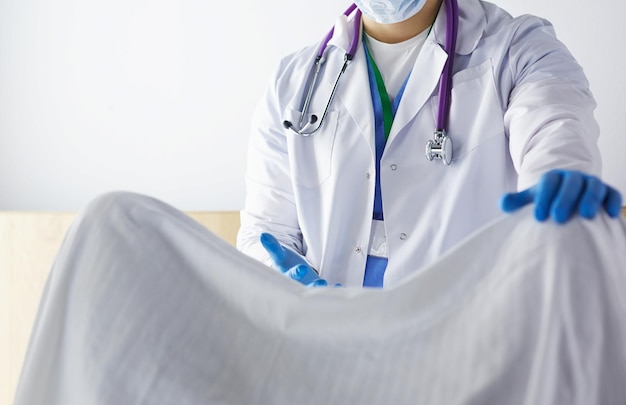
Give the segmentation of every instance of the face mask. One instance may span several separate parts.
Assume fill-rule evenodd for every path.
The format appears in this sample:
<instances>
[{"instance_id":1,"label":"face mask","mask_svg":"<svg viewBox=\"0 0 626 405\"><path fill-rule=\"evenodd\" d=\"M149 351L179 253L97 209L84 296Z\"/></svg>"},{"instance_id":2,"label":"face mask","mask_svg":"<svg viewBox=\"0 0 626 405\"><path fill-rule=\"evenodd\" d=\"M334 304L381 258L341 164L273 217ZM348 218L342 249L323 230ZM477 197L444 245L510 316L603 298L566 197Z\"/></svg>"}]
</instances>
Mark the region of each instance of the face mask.
<instances>
[{"instance_id":1,"label":"face mask","mask_svg":"<svg viewBox=\"0 0 626 405\"><path fill-rule=\"evenodd\" d=\"M423 7L427 0L356 0L355 3L364 15L378 23L385 24L398 23L406 20L418 13Z\"/></svg>"}]
</instances>

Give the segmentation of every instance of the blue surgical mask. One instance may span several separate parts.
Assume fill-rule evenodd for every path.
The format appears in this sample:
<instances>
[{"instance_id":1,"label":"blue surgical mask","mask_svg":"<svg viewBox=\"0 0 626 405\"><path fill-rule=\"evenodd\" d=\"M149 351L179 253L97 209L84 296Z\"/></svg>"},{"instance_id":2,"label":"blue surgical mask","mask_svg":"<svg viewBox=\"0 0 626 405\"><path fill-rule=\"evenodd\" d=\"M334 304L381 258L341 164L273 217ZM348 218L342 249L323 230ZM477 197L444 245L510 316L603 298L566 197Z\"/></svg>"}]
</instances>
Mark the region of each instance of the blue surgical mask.
<instances>
[{"instance_id":1,"label":"blue surgical mask","mask_svg":"<svg viewBox=\"0 0 626 405\"><path fill-rule=\"evenodd\" d=\"M378 23L385 24L398 23L406 20L418 13L424 6L427 0L354 0L357 6L365 16Z\"/></svg>"}]
</instances>

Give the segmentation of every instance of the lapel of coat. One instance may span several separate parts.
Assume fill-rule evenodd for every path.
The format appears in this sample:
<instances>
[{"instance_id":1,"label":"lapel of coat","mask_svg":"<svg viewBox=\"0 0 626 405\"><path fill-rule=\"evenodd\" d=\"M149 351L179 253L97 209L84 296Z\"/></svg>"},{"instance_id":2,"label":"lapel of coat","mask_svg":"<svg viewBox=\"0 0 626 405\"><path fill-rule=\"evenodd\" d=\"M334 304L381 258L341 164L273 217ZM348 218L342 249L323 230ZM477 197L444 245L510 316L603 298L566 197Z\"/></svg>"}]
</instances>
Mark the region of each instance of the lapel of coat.
<instances>
[{"instance_id":1,"label":"lapel of coat","mask_svg":"<svg viewBox=\"0 0 626 405\"><path fill-rule=\"evenodd\" d=\"M373 158L375 158L375 122L370 92L366 58L361 41L361 31L359 31L359 45L353 58L339 84L335 98L344 106L349 116L343 118L352 120L351 126L356 126L368 143ZM329 58L333 61L328 63L326 77L326 85L332 88L336 75L341 69L344 59L344 55L352 37L353 25L353 18L347 19L342 16L337 20L333 37L329 44Z\"/></svg>"},{"instance_id":2,"label":"lapel of coat","mask_svg":"<svg viewBox=\"0 0 626 405\"><path fill-rule=\"evenodd\" d=\"M434 92L438 90L440 78L445 64L449 55L443 50L446 38L446 17L447 11L444 1L432 29L416 61L396 114L387 145L391 144L397 136L419 112L425 105ZM471 53L476 47L483 33L486 23L484 12L478 0L460 0L461 4L459 8L459 27L457 41L456 54L466 55ZM437 122L433 121L433 133Z\"/></svg>"}]
</instances>

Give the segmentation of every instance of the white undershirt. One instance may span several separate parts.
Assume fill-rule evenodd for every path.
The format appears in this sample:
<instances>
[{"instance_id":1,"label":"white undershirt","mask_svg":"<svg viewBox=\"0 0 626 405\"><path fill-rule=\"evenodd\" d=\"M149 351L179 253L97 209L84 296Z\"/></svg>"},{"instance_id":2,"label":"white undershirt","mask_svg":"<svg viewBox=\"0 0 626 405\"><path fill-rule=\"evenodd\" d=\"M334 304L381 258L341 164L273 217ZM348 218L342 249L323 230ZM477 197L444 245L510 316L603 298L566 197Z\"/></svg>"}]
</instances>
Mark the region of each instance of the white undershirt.
<instances>
[{"instance_id":1,"label":"white undershirt","mask_svg":"<svg viewBox=\"0 0 626 405\"><path fill-rule=\"evenodd\" d=\"M399 43L392 44L381 42L373 38L366 33L365 38L368 49L378 68L381 74L391 101L394 99L400 90L410 72L427 37L430 27L414 37Z\"/></svg>"}]
</instances>

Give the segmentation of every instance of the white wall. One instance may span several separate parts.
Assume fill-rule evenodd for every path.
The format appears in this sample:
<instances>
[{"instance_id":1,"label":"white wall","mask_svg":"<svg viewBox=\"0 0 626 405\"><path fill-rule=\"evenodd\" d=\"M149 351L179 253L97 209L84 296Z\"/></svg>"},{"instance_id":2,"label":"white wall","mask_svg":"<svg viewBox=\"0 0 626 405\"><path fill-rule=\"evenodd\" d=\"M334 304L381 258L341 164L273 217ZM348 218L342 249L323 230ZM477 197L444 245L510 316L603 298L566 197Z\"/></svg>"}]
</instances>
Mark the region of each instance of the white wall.
<instances>
[{"instance_id":1,"label":"white wall","mask_svg":"<svg viewBox=\"0 0 626 405\"><path fill-rule=\"evenodd\" d=\"M291 0L220 2L201 0L0 0L0 209L21 210L78 210L96 195L109 190L126 189L153 195L186 210L238 210L243 205L245 157L250 115L279 57L323 36L348 1L295 2ZM496 0L513 14L532 13L552 19L558 34L584 66L600 106L597 113L603 132L601 146L605 161L605 178L626 193L626 159L620 158L626 149L626 137L622 136L626 115L619 109L624 106L625 80L618 75L626 70L622 52L610 53L610 46L619 51L621 39L626 38L624 25L620 22L625 6L604 0L578 4L563 0L542 1Z\"/></svg>"}]
</instances>

